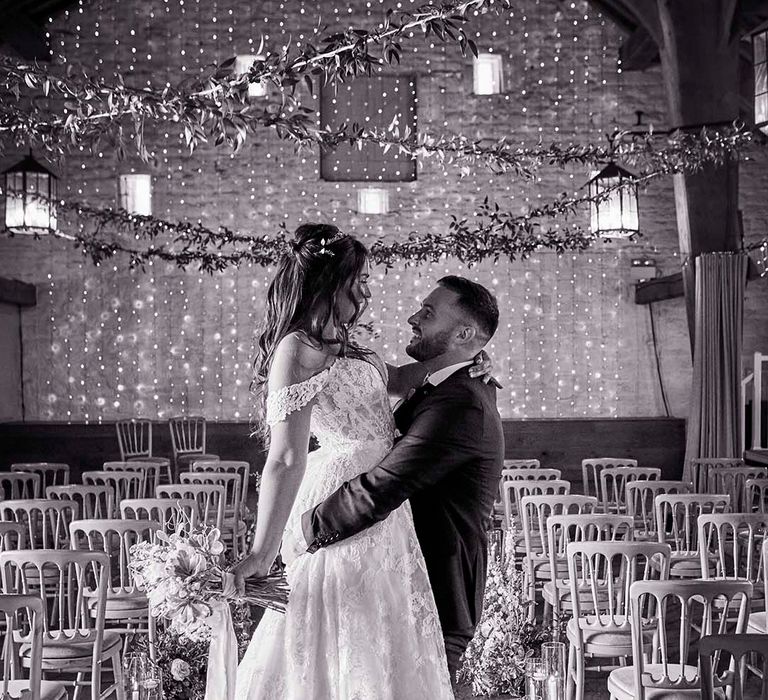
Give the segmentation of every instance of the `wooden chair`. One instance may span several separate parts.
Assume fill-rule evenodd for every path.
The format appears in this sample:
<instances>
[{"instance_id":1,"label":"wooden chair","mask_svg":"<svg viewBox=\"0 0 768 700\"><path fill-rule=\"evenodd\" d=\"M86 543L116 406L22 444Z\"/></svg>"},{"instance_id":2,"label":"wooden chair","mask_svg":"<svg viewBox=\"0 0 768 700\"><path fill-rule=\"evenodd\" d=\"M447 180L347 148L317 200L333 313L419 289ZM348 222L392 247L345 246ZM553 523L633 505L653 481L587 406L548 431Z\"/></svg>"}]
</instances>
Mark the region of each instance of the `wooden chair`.
<instances>
[{"instance_id":1,"label":"wooden chair","mask_svg":"<svg viewBox=\"0 0 768 700\"><path fill-rule=\"evenodd\" d=\"M600 489L600 472L607 467L638 467L637 460L626 458L601 457L595 458L583 459L581 464L582 470L583 489L585 495L592 495L597 497L599 501L603 502L603 495Z\"/></svg>"},{"instance_id":2,"label":"wooden chair","mask_svg":"<svg viewBox=\"0 0 768 700\"><path fill-rule=\"evenodd\" d=\"M224 517L222 535L223 541L231 541L233 552L236 558L240 551L245 551L246 526L241 517L241 483L239 474L227 472L185 472L179 474L179 479L182 484L219 485L225 488L224 505Z\"/></svg>"},{"instance_id":3,"label":"wooden chair","mask_svg":"<svg viewBox=\"0 0 768 700\"><path fill-rule=\"evenodd\" d=\"M192 461L198 460L203 461L214 461L219 459L218 455L206 453L206 422L204 418L199 416L181 416L169 418L169 426L172 444L174 465L177 475L189 467Z\"/></svg>"},{"instance_id":4,"label":"wooden chair","mask_svg":"<svg viewBox=\"0 0 768 700\"><path fill-rule=\"evenodd\" d=\"M168 484L173 481L171 469L171 460L165 457L160 457L153 455L152 422L147 419L132 418L132 419L116 421L116 429L120 453L122 462L138 460L157 464L160 472L164 474Z\"/></svg>"},{"instance_id":5,"label":"wooden chair","mask_svg":"<svg viewBox=\"0 0 768 700\"><path fill-rule=\"evenodd\" d=\"M609 513L622 514L626 512L626 484L636 481L650 481L660 479L661 470L657 468L623 467L604 467L600 472L600 488L604 512Z\"/></svg>"},{"instance_id":6,"label":"wooden chair","mask_svg":"<svg viewBox=\"0 0 768 700\"><path fill-rule=\"evenodd\" d=\"M748 618L748 632L751 634L768 634L768 613L765 609L760 611L752 611ZM763 600L768 602L768 538L765 538L762 543L761 552L763 587Z\"/></svg>"},{"instance_id":7,"label":"wooden chair","mask_svg":"<svg viewBox=\"0 0 768 700\"><path fill-rule=\"evenodd\" d=\"M693 483L695 493L705 493L716 492L710 482L709 472L712 467L729 467L738 468L744 466L744 459L736 458L699 458L688 460L684 472L684 479Z\"/></svg>"},{"instance_id":8,"label":"wooden chair","mask_svg":"<svg viewBox=\"0 0 768 700\"><path fill-rule=\"evenodd\" d=\"M80 517L84 519L109 518L113 517L114 511L114 493L112 487L105 485L69 485L67 486L51 486L46 489L46 497L50 500L71 500L78 504Z\"/></svg>"},{"instance_id":9,"label":"wooden chair","mask_svg":"<svg viewBox=\"0 0 768 700\"><path fill-rule=\"evenodd\" d=\"M169 534L175 532L182 521L195 525L197 521L197 505L194 499L146 498L142 499L124 499L120 505L120 514L122 519L137 520L151 520L159 523L162 530Z\"/></svg>"},{"instance_id":10,"label":"wooden chair","mask_svg":"<svg viewBox=\"0 0 768 700\"><path fill-rule=\"evenodd\" d=\"M90 676L91 700L100 700L116 692L117 700L126 700L123 690L119 634L104 631L104 616L109 575L109 556L103 552L66 550L25 550L0 552L0 571L4 593L14 594L22 592L33 595L43 601L46 618L44 622L41 665L43 672L76 673L76 692L83 686L86 676ZM33 646L30 640L20 646L19 655L23 666L30 666ZM113 684L102 690L101 671L108 662L111 666ZM56 585L40 585L41 581L55 581Z\"/></svg>"},{"instance_id":11,"label":"wooden chair","mask_svg":"<svg viewBox=\"0 0 768 700\"><path fill-rule=\"evenodd\" d=\"M732 467L726 466L712 466L709 470L709 479L710 491L716 493L728 493L731 497L732 508L737 512L749 512L749 496L746 485L747 480L768 477L768 468L753 466Z\"/></svg>"},{"instance_id":12,"label":"wooden chair","mask_svg":"<svg viewBox=\"0 0 768 700\"><path fill-rule=\"evenodd\" d=\"M70 468L68 464L62 463L36 462L32 463L15 463L11 465L11 472L35 473L40 475L41 479L41 493L43 493L48 486L68 485L70 481Z\"/></svg>"},{"instance_id":13,"label":"wooden chair","mask_svg":"<svg viewBox=\"0 0 768 700\"><path fill-rule=\"evenodd\" d=\"M42 680L42 661L44 620L45 614L44 601L34 595L8 594L0 594L0 613L4 615L5 629L5 642L3 658L3 674L0 686L0 697L19 698L23 697L27 700L66 700L67 694L65 687L59 683ZM20 652L18 640L15 644L14 639L19 640L23 639L30 647L28 658L28 679L19 679L18 661Z\"/></svg>"},{"instance_id":14,"label":"wooden chair","mask_svg":"<svg viewBox=\"0 0 768 700\"><path fill-rule=\"evenodd\" d=\"M635 653L646 653L652 648L654 630L645 630L635 652L630 624L630 587L637 581L645 581L658 576L663 579L668 575L671 550L668 545L649 542L577 542L567 545L568 575L574 617L567 624L566 633L569 644L568 663L568 675L569 697L582 700L587 658L610 659L627 659ZM613 667L600 664L598 671Z\"/></svg>"},{"instance_id":15,"label":"wooden chair","mask_svg":"<svg viewBox=\"0 0 768 700\"><path fill-rule=\"evenodd\" d=\"M119 504L123 499L130 498L138 498L142 497L143 487L143 478L141 470L137 471L130 470L128 471L87 471L82 473L82 480L85 485L90 485L107 486L111 488L114 494L115 501L114 506L115 510L119 508Z\"/></svg>"},{"instance_id":16,"label":"wooden chair","mask_svg":"<svg viewBox=\"0 0 768 700\"><path fill-rule=\"evenodd\" d=\"M760 700L768 700L768 634L713 634L702 638L699 643L699 663L701 682L701 700L715 700L724 697L723 689L730 700L743 700L744 695L746 656L758 656L762 660L757 674L761 679ZM723 666L722 651L729 657L727 666L722 673L718 673L718 666ZM756 697L753 693L750 697Z\"/></svg>"},{"instance_id":17,"label":"wooden chair","mask_svg":"<svg viewBox=\"0 0 768 700\"><path fill-rule=\"evenodd\" d=\"M69 538L69 524L79 516L79 506L73 501L58 501L43 499L31 499L29 500L12 500L0 502L0 519L6 522L13 522L22 525L25 529L25 546L31 550L54 549L68 549L70 545Z\"/></svg>"},{"instance_id":18,"label":"wooden chair","mask_svg":"<svg viewBox=\"0 0 768 700\"><path fill-rule=\"evenodd\" d=\"M524 478L523 476L518 477L518 472L522 470L537 469L541 468L539 459L505 459L503 462L503 468L499 484L499 490L498 497L494 502L492 514L499 520L499 516L503 520L504 513L503 502L503 482L516 478Z\"/></svg>"},{"instance_id":19,"label":"wooden chair","mask_svg":"<svg viewBox=\"0 0 768 700\"><path fill-rule=\"evenodd\" d=\"M747 581L671 580L667 581L639 581L631 585L630 591L633 665L611 671L608 681L608 691L615 700L667 700L698 699L702 697L701 682L698 666L687 663L694 644L704 635L734 632L740 634L746 630L746 617L752 594L752 584ZM647 635L657 634L658 643L657 662L647 663L645 656ZM650 619L643 613L649 609L655 610L654 619ZM736 613L735 619L728 614L734 609ZM674 648L669 644L675 640Z\"/></svg>"},{"instance_id":20,"label":"wooden chair","mask_svg":"<svg viewBox=\"0 0 768 700\"><path fill-rule=\"evenodd\" d=\"M146 630L150 637L150 646L154 645L153 630L149 625L149 604L146 594L137 588L129 567L131 547L143 541L152 541L161 524L152 520L109 519L105 520L76 520L70 524L70 535L73 549L105 552L110 557L110 580L107 590L104 611L105 624L111 629L126 634L126 646L128 641L127 635ZM98 603L98 599L85 593L90 610Z\"/></svg>"},{"instance_id":21,"label":"wooden chair","mask_svg":"<svg viewBox=\"0 0 768 700\"><path fill-rule=\"evenodd\" d=\"M40 498L41 494L41 479L39 474L28 472L0 472L0 490L3 494L5 499L10 500L22 500Z\"/></svg>"},{"instance_id":22,"label":"wooden chair","mask_svg":"<svg viewBox=\"0 0 768 700\"><path fill-rule=\"evenodd\" d=\"M222 472L239 474L241 479L241 512L245 512L247 503L248 491L250 484L250 464L246 461L218 460L214 461L194 460L191 464L191 472Z\"/></svg>"},{"instance_id":23,"label":"wooden chair","mask_svg":"<svg viewBox=\"0 0 768 700\"><path fill-rule=\"evenodd\" d=\"M656 522L654 503L655 496L662 494L691 493L694 487L691 483L672 480L657 480L628 481L625 488L626 493L625 498L627 513L634 518L635 526L635 540L657 541Z\"/></svg>"},{"instance_id":24,"label":"wooden chair","mask_svg":"<svg viewBox=\"0 0 768 700\"><path fill-rule=\"evenodd\" d=\"M547 582L557 578L567 570L567 564L564 560L555 558L556 568L552 571L548 545L547 522L549 517L559 515L594 513L598 505L597 500L592 496L568 495L537 495L523 496L520 501L520 510L525 548L525 577L528 593L528 600L532 601L536 600L536 592ZM552 607L545 598L544 617L545 621L550 618ZM529 606L530 619L535 615L534 606Z\"/></svg>"},{"instance_id":25,"label":"wooden chair","mask_svg":"<svg viewBox=\"0 0 768 700\"><path fill-rule=\"evenodd\" d=\"M225 487L219 484L206 483L206 484L181 483L177 484L160 485L156 492L158 498L170 499L175 501L194 500L196 505L197 515L197 522L212 527L216 527L221 533L224 523L224 509L226 494Z\"/></svg>"},{"instance_id":26,"label":"wooden chair","mask_svg":"<svg viewBox=\"0 0 768 700\"><path fill-rule=\"evenodd\" d=\"M504 510L504 525L506 530L519 523L519 499L526 495L565 495L570 493L570 482L559 479L554 479L547 475L539 473L530 478L512 479L502 482L502 499ZM539 472L542 470L524 470L528 472L534 471Z\"/></svg>"},{"instance_id":27,"label":"wooden chair","mask_svg":"<svg viewBox=\"0 0 768 700\"><path fill-rule=\"evenodd\" d=\"M553 618L556 622L564 612L572 615L573 607L570 595L570 582L567 571L567 545L577 542L631 542L634 538L634 530L632 518L627 515L618 515L598 513L551 515L547 521L548 554L550 559L550 572L557 572L557 577L544 582L542 594L545 601L551 606ZM589 594L584 594L584 604L586 605ZM596 497L586 497L594 499L597 504Z\"/></svg>"},{"instance_id":28,"label":"wooden chair","mask_svg":"<svg viewBox=\"0 0 768 700\"><path fill-rule=\"evenodd\" d=\"M752 611L765 607L762 552L768 529L768 515L747 513L701 514L698 519L698 537L702 578L749 580L754 586L752 601Z\"/></svg>"},{"instance_id":29,"label":"wooden chair","mask_svg":"<svg viewBox=\"0 0 768 700\"><path fill-rule=\"evenodd\" d=\"M768 478L756 478L754 479L749 479L745 482L745 486L747 494L747 502L745 512L758 512L763 513L768 512Z\"/></svg>"},{"instance_id":30,"label":"wooden chair","mask_svg":"<svg viewBox=\"0 0 768 700\"><path fill-rule=\"evenodd\" d=\"M153 462L147 462L135 460L133 461L123 462L111 461L103 463L102 470L105 471L128 472L134 472L141 475L141 481L139 498L151 497L155 492L156 487L160 484L160 469L159 465Z\"/></svg>"},{"instance_id":31,"label":"wooden chair","mask_svg":"<svg viewBox=\"0 0 768 700\"><path fill-rule=\"evenodd\" d=\"M656 524L658 540L669 544L672 550L670 577L697 578L702 577L698 538L698 517L703 514L728 512L730 508L730 496L719 494L660 494L655 497Z\"/></svg>"}]
</instances>

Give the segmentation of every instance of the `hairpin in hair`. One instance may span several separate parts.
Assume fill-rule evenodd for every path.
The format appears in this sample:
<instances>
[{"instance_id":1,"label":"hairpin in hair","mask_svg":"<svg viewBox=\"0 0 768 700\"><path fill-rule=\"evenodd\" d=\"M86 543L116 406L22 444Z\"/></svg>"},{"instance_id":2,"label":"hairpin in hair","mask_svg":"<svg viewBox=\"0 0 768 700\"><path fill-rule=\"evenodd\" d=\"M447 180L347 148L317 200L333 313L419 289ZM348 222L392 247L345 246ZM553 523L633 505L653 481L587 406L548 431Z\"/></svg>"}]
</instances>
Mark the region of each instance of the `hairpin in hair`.
<instances>
[{"instance_id":1,"label":"hairpin in hair","mask_svg":"<svg viewBox=\"0 0 768 700\"><path fill-rule=\"evenodd\" d=\"M319 256L320 255L334 256L334 252L328 248L330 245L346 237L346 235L340 231L329 238L323 238L320 242L321 246L318 252Z\"/></svg>"}]
</instances>

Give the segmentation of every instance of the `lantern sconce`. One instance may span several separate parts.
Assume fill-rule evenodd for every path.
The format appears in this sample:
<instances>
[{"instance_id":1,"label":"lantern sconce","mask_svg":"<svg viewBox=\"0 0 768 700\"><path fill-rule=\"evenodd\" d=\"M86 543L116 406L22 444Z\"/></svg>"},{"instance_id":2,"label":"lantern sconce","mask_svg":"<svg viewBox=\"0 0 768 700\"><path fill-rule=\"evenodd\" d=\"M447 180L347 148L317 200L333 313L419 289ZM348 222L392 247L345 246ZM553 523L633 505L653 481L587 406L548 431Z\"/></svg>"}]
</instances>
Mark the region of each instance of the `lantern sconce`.
<instances>
[{"instance_id":1,"label":"lantern sconce","mask_svg":"<svg viewBox=\"0 0 768 700\"><path fill-rule=\"evenodd\" d=\"M637 185L631 182L621 187L624 181L634 181L635 177L631 172L612 162L587 181L588 193L591 200L591 232L600 237L608 239L620 238L625 239L639 233L638 192ZM610 194L604 194L607 190L611 190Z\"/></svg>"},{"instance_id":2,"label":"lantern sconce","mask_svg":"<svg viewBox=\"0 0 768 700\"><path fill-rule=\"evenodd\" d=\"M235 59L234 70L236 75L240 76L248 74L253 66L257 61L261 61L264 57L260 54L249 54L245 55L237 55ZM248 98L263 98L267 96L267 80L263 80L256 82L249 82L248 87Z\"/></svg>"},{"instance_id":3,"label":"lantern sconce","mask_svg":"<svg viewBox=\"0 0 768 700\"><path fill-rule=\"evenodd\" d=\"M363 214L387 214L389 211L389 190L382 188L364 187L357 190L357 212Z\"/></svg>"},{"instance_id":4,"label":"lantern sconce","mask_svg":"<svg viewBox=\"0 0 768 700\"><path fill-rule=\"evenodd\" d=\"M754 115L755 127L768 136L768 23L752 34L754 90Z\"/></svg>"},{"instance_id":5,"label":"lantern sconce","mask_svg":"<svg viewBox=\"0 0 768 700\"><path fill-rule=\"evenodd\" d=\"M43 235L54 233L57 229L57 187L58 177L34 159L30 148L30 155L4 171L5 229L13 234Z\"/></svg>"},{"instance_id":6,"label":"lantern sconce","mask_svg":"<svg viewBox=\"0 0 768 700\"><path fill-rule=\"evenodd\" d=\"M480 53L473 59L473 92L477 95L489 95L502 93L504 89L503 69L502 56L499 54L487 53Z\"/></svg>"},{"instance_id":7,"label":"lantern sconce","mask_svg":"<svg viewBox=\"0 0 768 700\"><path fill-rule=\"evenodd\" d=\"M120 174L118 183L119 197L119 207L132 214L151 216L152 212L152 180L150 174L143 174L132 173L128 174Z\"/></svg>"}]
</instances>

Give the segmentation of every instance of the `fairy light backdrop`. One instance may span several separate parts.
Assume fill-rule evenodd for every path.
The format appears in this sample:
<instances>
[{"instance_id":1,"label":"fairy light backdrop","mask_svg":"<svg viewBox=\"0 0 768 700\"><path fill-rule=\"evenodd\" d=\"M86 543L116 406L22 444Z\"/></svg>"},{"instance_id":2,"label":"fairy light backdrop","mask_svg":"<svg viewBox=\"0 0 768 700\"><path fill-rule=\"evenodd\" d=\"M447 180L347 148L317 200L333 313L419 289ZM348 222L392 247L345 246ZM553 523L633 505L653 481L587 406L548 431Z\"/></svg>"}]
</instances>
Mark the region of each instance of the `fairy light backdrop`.
<instances>
[{"instance_id":1,"label":"fairy light backdrop","mask_svg":"<svg viewBox=\"0 0 768 700\"><path fill-rule=\"evenodd\" d=\"M38 307L24 312L25 398L28 419L95 422L135 416L163 419L179 413L201 414L212 420L247 420L253 415L249 391L254 342L272 269L246 266L210 276L156 262L140 273L117 258L97 267L60 242L0 239L0 274L39 284ZM498 403L504 417L659 416L661 407L646 307L635 306L628 271L632 257L652 256L664 274L679 268L671 182L655 184L640 200L644 238L635 244L603 243L581 255L538 254L525 261L488 263L469 269L448 258L437 264L372 271L372 303L364 320L372 321L377 335L363 339L392 363L408 361L403 349L410 334L406 320L441 275L462 273L495 291L501 310L500 330L488 348L503 386ZM544 171L528 184L478 168L467 173L428 160L419 164L417 181L377 183L389 191L389 215L357 214L357 190L367 183L322 181L317 151L296 151L264 130L236 156L207 145L190 156L174 133L161 127L147 135L159 155L156 164L117 160L113 152L77 153L67 158L61 178L63 196L105 205L115 205L119 173L148 172L153 176L153 212L169 219L186 219L258 233L275 231L283 219L292 228L304 221L331 221L366 242L446 229L451 215L466 217L486 194L522 211L563 191L576 192L590 176L585 170ZM461 58L455 46L414 38L395 74L416 74L417 128L494 138L504 135L522 145L551 140L598 141L617 126L631 126L635 109L645 109L647 121L664 126L663 94L658 69L631 75L622 73L617 51L622 38L614 27L584 1L525 0L504 16L476 17L469 31L481 51L503 55L505 91L499 95L472 95L472 57ZM361 0L343 4L301 0L241 3L186 0L83 0L49 26L53 48L73 63L95 66L106 76L117 70L135 85L172 83L235 55L255 52L262 37L271 48L314 40L319 27L374 26L388 7L417 4ZM678 300L657 308L665 372L675 411L684 416L689 368L682 303ZM319 96L304 93L301 101L319 108ZM348 85L339 87L338 105L349 99Z\"/></svg>"}]
</instances>

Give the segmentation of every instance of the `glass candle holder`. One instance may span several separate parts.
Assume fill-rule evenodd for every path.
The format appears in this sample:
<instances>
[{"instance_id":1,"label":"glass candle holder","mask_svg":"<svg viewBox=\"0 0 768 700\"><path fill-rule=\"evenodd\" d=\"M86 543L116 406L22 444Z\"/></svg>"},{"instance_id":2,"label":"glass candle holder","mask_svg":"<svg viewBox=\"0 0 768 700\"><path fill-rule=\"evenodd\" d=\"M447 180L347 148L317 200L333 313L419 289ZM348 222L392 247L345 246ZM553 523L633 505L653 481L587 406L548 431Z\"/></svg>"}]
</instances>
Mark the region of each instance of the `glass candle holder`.
<instances>
[{"instance_id":1,"label":"glass candle holder","mask_svg":"<svg viewBox=\"0 0 768 700\"><path fill-rule=\"evenodd\" d=\"M545 696L547 675L546 674L546 668L541 658L528 658L525 663L526 700L544 700Z\"/></svg>"},{"instance_id":2,"label":"glass candle holder","mask_svg":"<svg viewBox=\"0 0 768 700\"><path fill-rule=\"evenodd\" d=\"M542 662L545 668L546 678L546 686L544 700L565 700L566 660L567 645L562 642L546 642L541 646Z\"/></svg>"}]
</instances>

